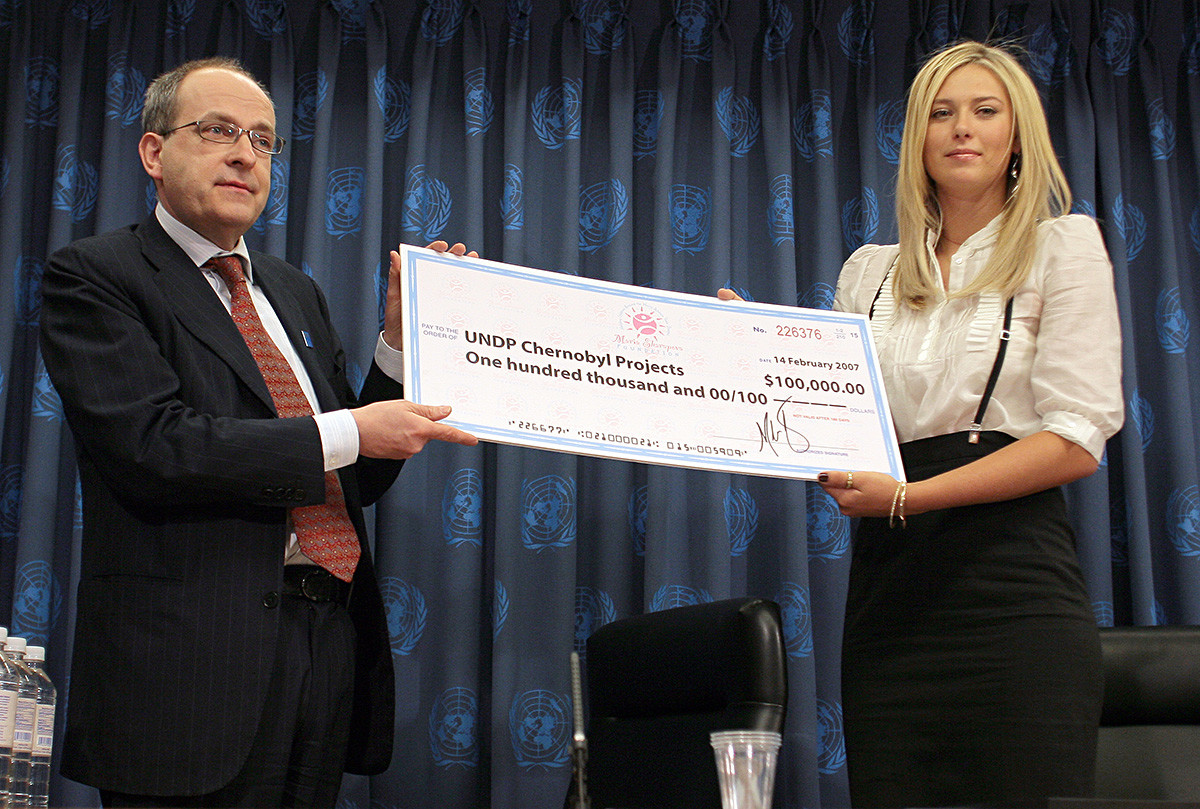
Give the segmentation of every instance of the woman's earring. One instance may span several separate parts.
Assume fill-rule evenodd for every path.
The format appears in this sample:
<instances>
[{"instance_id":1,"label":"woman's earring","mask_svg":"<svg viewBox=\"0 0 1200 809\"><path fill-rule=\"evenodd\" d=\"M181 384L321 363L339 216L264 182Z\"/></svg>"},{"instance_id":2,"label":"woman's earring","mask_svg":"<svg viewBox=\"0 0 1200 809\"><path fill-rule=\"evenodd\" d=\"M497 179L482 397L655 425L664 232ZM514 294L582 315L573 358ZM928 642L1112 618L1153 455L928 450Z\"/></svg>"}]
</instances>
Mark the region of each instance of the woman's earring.
<instances>
[{"instance_id":1,"label":"woman's earring","mask_svg":"<svg viewBox=\"0 0 1200 809\"><path fill-rule=\"evenodd\" d=\"M1009 173L1012 180L1012 185L1010 191L1010 195L1016 191L1020 183L1020 178L1021 154L1017 152L1012 155L1010 162Z\"/></svg>"}]
</instances>

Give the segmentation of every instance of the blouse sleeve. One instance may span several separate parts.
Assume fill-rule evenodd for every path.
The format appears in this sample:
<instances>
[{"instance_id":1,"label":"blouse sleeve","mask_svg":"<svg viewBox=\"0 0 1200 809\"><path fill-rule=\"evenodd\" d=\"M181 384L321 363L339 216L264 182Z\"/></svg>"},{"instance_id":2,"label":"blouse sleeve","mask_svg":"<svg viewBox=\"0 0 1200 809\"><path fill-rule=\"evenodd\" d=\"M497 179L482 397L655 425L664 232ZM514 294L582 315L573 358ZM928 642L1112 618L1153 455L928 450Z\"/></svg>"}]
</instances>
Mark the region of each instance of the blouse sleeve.
<instances>
[{"instance_id":1,"label":"blouse sleeve","mask_svg":"<svg viewBox=\"0 0 1200 809\"><path fill-rule=\"evenodd\" d=\"M1043 428L1086 448L1099 461L1106 441L1122 426L1124 414L1121 381L1121 341L1111 264L1095 221L1083 215L1069 215L1043 225L1045 236L1033 271L1040 276L1042 307L1031 380L1036 409L1043 419Z\"/></svg>"},{"instance_id":2,"label":"blouse sleeve","mask_svg":"<svg viewBox=\"0 0 1200 809\"><path fill-rule=\"evenodd\" d=\"M857 249L844 263L838 279L833 308L836 311L866 314L898 249L896 245L886 245L866 244Z\"/></svg>"}]
</instances>

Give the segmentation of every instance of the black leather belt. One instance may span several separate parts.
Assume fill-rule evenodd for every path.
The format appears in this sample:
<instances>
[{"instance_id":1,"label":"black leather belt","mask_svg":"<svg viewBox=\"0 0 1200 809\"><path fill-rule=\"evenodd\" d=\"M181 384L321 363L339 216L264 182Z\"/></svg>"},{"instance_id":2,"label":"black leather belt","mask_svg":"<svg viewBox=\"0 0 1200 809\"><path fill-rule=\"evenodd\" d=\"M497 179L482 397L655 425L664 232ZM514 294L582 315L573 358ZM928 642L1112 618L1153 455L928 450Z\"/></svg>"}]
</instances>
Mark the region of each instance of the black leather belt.
<instances>
[{"instance_id":1,"label":"black leather belt","mask_svg":"<svg viewBox=\"0 0 1200 809\"><path fill-rule=\"evenodd\" d=\"M282 593L306 599L313 602L336 602L343 605L347 604L350 588L350 584L339 579L320 566L298 565L285 565Z\"/></svg>"}]
</instances>

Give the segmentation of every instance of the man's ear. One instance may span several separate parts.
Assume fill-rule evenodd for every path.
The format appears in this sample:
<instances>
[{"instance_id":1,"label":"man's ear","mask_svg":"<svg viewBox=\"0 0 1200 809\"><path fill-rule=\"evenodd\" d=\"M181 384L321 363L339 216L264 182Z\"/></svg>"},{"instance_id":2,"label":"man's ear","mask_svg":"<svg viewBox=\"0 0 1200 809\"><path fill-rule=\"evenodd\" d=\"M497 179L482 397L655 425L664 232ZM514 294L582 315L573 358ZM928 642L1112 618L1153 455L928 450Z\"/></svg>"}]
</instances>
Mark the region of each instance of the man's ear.
<instances>
[{"instance_id":1,"label":"man's ear","mask_svg":"<svg viewBox=\"0 0 1200 809\"><path fill-rule=\"evenodd\" d=\"M157 182L162 180L161 154L165 141L164 136L153 132L148 132L143 134L138 146L139 155L144 168L148 175Z\"/></svg>"}]
</instances>

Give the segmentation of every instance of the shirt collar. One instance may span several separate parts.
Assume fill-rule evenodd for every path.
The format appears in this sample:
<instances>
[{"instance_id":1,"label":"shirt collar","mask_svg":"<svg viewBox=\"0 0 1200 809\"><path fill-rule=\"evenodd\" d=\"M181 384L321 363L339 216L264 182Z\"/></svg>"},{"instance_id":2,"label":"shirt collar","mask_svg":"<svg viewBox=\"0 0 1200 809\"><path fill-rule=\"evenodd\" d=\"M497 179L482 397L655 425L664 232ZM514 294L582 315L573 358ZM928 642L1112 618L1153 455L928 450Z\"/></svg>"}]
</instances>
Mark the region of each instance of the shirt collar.
<instances>
[{"instance_id":1,"label":"shirt collar","mask_svg":"<svg viewBox=\"0 0 1200 809\"><path fill-rule=\"evenodd\" d=\"M179 245L198 268L211 258L220 255L237 255L242 259L244 272L248 283L253 283L252 267L247 246L243 237L240 238L232 251L224 250L179 221L159 202L155 209L156 218L170 238Z\"/></svg>"}]
</instances>

